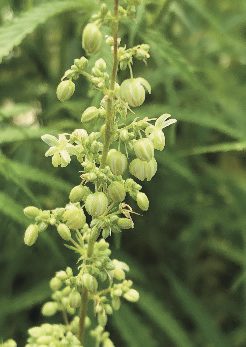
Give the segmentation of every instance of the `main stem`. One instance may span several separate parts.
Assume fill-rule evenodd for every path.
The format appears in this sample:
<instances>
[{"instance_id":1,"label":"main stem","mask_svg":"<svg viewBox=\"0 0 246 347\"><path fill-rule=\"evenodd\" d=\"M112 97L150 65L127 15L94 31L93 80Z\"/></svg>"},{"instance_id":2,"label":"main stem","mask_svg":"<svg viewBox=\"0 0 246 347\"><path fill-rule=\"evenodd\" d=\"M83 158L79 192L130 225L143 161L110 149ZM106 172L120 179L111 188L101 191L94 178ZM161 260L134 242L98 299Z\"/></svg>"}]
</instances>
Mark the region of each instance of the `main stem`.
<instances>
[{"instance_id":1,"label":"main stem","mask_svg":"<svg viewBox=\"0 0 246 347\"><path fill-rule=\"evenodd\" d=\"M114 46L113 61L113 65L110 84L110 89L108 97L108 101L106 113L106 127L103 147L101 160L100 164L100 168L105 168L106 164L106 161L109 149L115 112L114 111L114 92L117 72L118 62L118 12L119 0L114 0L114 7L113 30ZM84 342L85 321L88 304L88 290L83 287L81 295L80 319L79 326L79 339L82 346ZM93 256L94 246L96 239L95 237L91 236L88 243L87 259Z\"/></svg>"},{"instance_id":2,"label":"main stem","mask_svg":"<svg viewBox=\"0 0 246 347\"><path fill-rule=\"evenodd\" d=\"M106 127L103 147L101 160L100 167L103 168L106 166L106 162L107 156L109 150L110 142L112 134L112 130L114 118L114 109L113 105L114 97L114 92L117 72L118 62L118 0L114 0L114 15L113 28L114 46L113 61L113 65L110 85L110 89L108 97L108 101L106 113Z\"/></svg>"}]
</instances>

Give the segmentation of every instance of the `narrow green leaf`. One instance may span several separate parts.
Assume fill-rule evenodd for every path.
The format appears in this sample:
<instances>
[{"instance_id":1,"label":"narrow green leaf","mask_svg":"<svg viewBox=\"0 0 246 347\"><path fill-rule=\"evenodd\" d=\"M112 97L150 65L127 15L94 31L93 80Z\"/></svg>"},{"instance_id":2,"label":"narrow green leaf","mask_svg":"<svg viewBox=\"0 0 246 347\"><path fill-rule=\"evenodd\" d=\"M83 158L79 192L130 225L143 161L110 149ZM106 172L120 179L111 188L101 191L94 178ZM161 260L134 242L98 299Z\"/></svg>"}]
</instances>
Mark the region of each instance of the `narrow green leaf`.
<instances>
[{"instance_id":1,"label":"narrow green leaf","mask_svg":"<svg viewBox=\"0 0 246 347\"><path fill-rule=\"evenodd\" d=\"M34 139L38 139L43 135L48 133L51 134L57 135L57 131L53 129L45 128L37 128L39 129L33 128L27 128L7 127L0 131L0 144L26 140Z\"/></svg>"},{"instance_id":2,"label":"narrow green leaf","mask_svg":"<svg viewBox=\"0 0 246 347\"><path fill-rule=\"evenodd\" d=\"M14 47L20 44L27 35L31 33L36 29L39 24L43 23L53 16L68 10L75 9L79 9L88 8L93 6L93 2L85 0L83 1L56 1L44 3L38 6L27 12L23 13L18 17L14 18L11 22L4 25L0 28L0 63L2 62L2 58L8 55Z\"/></svg>"},{"instance_id":3,"label":"narrow green leaf","mask_svg":"<svg viewBox=\"0 0 246 347\"><path fill-rule=\"evenodd\" d=\"M177 347L189 347L194 346L185 330L179 323L164 306L163 303L150 294L143 291L144 290L139 290L140 294L140 299L138 303L139 306L148 316L173 342Z\"/></svg>"},{"instance_id":4,"label":"narrow green leaf","mask_svg":"<svg viewBox=\"0 0 246 347\"><path fill-rule=\"evenodd\" d=\"M212 239L214 240L207 241L207 245L209 249L213 250L216 253L226 258L236 264L241 265L245 264L245 255L241 250L233 248L231 244L225 241Z\"/></svg>"},{"instance_id":5,"label":"narrow green leaf","mask_svg":"<svg viewBox=\"0 0 246 347\"><path fill-rule=\"evenodd\" d=\"M238 151L242 151L246 149L246 142L239 142L235 143L225 143L207 146L196 147L188 150L180 151L179 154L183 156L196 155L201 154L212 153L221 152Z\"/></svg>"},{"instance_id":6,"label":"narrow green leaf","mask_svg":"<svg viewBox=\"0 0 246 347\"><path fill-rule=\"evenodd\" d=\"M27 220L23 213L23 207L15 202L15 201L4 193L0 191L0 212L10 217L18 223L22 225L27 226L28 225Z\"/></svg>"},{"instance_id":7,"label":"narrow green leaf","mask_svg":"<svg viewBox=\"0 0 246 347\"><path fill-rule=\"evenodd\" d=\"M5 314L13 314L32 307L35 305L42 303L44 300L48 298L50 294L50 290L49 286L47 282L44 282L28 290L24 293L11 298L2 298L0 302L1 310L1 315Z\"/></svg>"},{"instance_id":8,"label":"narrow green leaf","mask_svg":"<svg viewBox=\"0 0 246 347\"><path fill-rule=\"evenodd\" d=\"M156 347L157 343L154 339L151 332L151 328L144 324L140 318L140 316L135 313L128 305L122 303L119 311L114 313L114 317L113 321L116 326L118 331L122 338L127 344L127 346L132 347L143 347L141 346L150 347Z\"/></svg>"},{"instance_id":9,"label":"narrow green leaf","mask_svg":"<svg viewBox=\"0 0 246 347\"><path fill-rule=\"evenodd\" d=\"M172 288L172 291L175 295L183 307L185 311L189 314L201 332L208 342L217 347L227 347L231 346L226 337L220 330L213 318L206 309L199 301L178 279L170 270L165 267L165 270L162 266L162 271L164 275L168 280Z\"/></svg>"}]
</instances>

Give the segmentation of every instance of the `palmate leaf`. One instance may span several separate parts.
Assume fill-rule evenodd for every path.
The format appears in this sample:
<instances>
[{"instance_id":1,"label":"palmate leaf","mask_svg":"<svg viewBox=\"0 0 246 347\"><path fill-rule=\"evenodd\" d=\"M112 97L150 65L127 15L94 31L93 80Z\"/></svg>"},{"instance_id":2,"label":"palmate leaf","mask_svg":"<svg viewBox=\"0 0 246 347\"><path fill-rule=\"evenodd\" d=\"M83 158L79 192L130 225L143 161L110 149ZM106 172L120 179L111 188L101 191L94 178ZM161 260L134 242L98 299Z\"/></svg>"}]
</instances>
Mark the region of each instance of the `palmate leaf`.
<instances>
[{"instance_id":1,"label":"palmate leaf","mask_svg":"<svg viewBox=\"0 0 246 347\"><path fill-rule=\"evenodd\" d=\"M84 0L82 1L58 1L48 2L40 5L27 12L23 13L18 17L14 18L11 22L4 25L0 28L0 64L2 61L3 57L7 56L12 50L16 46L20 44L27 35L31 33L36 29L39 24L43 23L53 16L68 10L75 9L85 9L87 10L93 6L93 1Z\"/></svg>"}]
</instances>

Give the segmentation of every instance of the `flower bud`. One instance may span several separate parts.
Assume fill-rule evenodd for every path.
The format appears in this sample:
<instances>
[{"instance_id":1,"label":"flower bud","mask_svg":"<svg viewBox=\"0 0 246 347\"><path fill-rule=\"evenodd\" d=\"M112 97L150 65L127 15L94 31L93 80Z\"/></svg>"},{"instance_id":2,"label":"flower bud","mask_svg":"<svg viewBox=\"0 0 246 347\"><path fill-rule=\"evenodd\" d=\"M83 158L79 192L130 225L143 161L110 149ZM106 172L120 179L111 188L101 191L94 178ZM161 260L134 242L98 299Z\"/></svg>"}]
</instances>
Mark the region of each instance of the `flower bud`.
<instances>
[{"instance_id":1,"label":"flower bud","mask_svg":"<svg viewBox=\"0 0 246 347\"><path fill-rule=\"evenodd\" d=\"M59 290L62 286L62 282L59 278L55 277L51 279L50 284L50 288L54 291Z\"/></svg>"},{"instance_id":2,"label":"flower bud","mask_svg":"<svg viewBox=\"0 0 246 347\"><path fill-rule=\"evenodd\" d=\"M45 231L47 229L48 225L47 223L43 222L42 222L38 224L38 231L39 233Z\"/></svg>"},{"instance_id":3,"label":"flower bud","mask_svg":"<svg viewBox=\"0 0 246 347\"><path fill-rule=\"evenodd\" d=\"M156 130L152 132L148 137L152 142L155 149L162 151L164 149L165 143L165 137L163 132L161 131L163 130Z\"/></svg>"},{"instance_id":4,"label":"flower bud","mask_svg":"<svg viewBox=\"0 0 246 347\"><path fill-rule=\"evenodd\" d=\"M25 208L24 211L25 216L29 218L30 219L34 219L40 214L40 210L36 207L32 206L29 206Z\"/></svg>"},{"instance_id":5,"label":"flower bud","mask_svg":"<svg viewBox=\"0 0 246 347\"><path fill-rule=\"evenodd\" d=\"M66 224L65 224L62 223L57 226L57 230L59 234L65 241L69 241L71 238L71 234L70 230Z\"/></svg>"},{"instance_id":6,"label":"flower bud","mask_svg":"<svg viewBox=\"0 0 246 347\"><path fill-rule=\"evenodd\" d=\"M113 277L120 281L124 280L125 278L125 274L124 270L120 268L116 268L115 270L114 268L114 273Z\"/></svg>"},{"instance_id":7,"label":"flower bud","mask_svg":"<svg viewBox=\"0 0 246 347\"><path fill-rule=\"evenodd\" d=\"M101 58L99 59L95 62L95 67L97 68L101 71L105 71L106 69L106 62Z\"/></svg>"},{"instance_id":8,"label":"flower bud","mask_svg":"<svg viewBox=\"0 0 246 347\"><path fill-rule=\"evenodd\" d=\"M97 192L93 194L90 194L87 198L85 203L85 207L88 213L92 216L99 216L103 214L106 210L108 205L108 200L106 196L103 192Z\"/></svg>"},{"instance_id":9,"label":"flower bud","mask_svg":"<svg viewBox=\"0 0 246 347\"><path fill-rule=\"evenodd\" d=\"M99 50L101 46L102 42L102 34L97 25L93 23L88 23L84 29L82 37L82 46L87 53L88 54L96 54Z\"/></svg>"},{"instance_id":10,"label":"flower bud","mask_svg":"<svg viewBox=\"0 0 246 347\"><path fill-rule=\"evenodd\" d=\"M81 296L79 292L78 291L74 291L69 294L69 303L70 307L74 308L78 308L80 306L81 300Z\"/></svg>"},{"instance_id":11,"label":"flower bud","mask_svg":"<svg viewBox=\"0 0 246 347\"><path fill-rule=\"evenodd\" d=\"M63 81L58 85L56 93L58 99L63 102L69 99L73 94L75 90L75 84L70 80L66 80L64 81Z\"/></svg>"},{"instance_id":12,"label":"flower bud","mask_svg":"<svg viewBox=\"0 0 246 347\"><path fill-rule=\"evenodd\" d=\"M121 202L125 199L126 193L123 185L119 182L113 182L109 185L108 190L109 197L113 200L111 201L117 202Z\"/></svg>"},{"instance_id":13,"label":"flower bud","mask_svg":"<svg viewBox=\"0 0 246 347\"><path fill-rule=\"evenodd\" d=\"M137 194L137 204L141 210L146 211L148 210L149 206L149 202L148 198L145 193L140 192L138 193Z\"/></svg>"},{"instance_id":14,"label":"flower bud","mask_svg":"<svg viewBox=\"0 0 246 347\"><path fill-rule=\"evenodd\" d=\"M55 302L48 302L44 304L42 308L42 314L45 316L50 316L54 315L57 312L58 308L58 304Z\"/></svg>"},{"instance_id":15,"label":"flower bud","mask_svg":"<svg viewBox=\"0 0 246 347\"><path fill-rule=\"evenodd\" d=\"M68 276L66 272L62 270L63 271L60 271L56 273L56 277L62 281L65 281L68 277Z\"/></svg>"},{"instance_id":16,"label":"flower bud","mask_svg":"<svg viewBox=\"0 0 246 347\"><path fill-rule=\"evenodd\" d=\"M107 338L106 339L103 343L103 347L115 347L115 346L111 339Z\"/></svg>"},{"instance_id":17,"label":"flower bud","mask_svg":"<svg viewBox=\"0 0 246 347\"><path fill-rule=\"evenodd\" d=\"M114 310L118 310L119 309L121 304L120 297L115 295L112 297L112 307Z\"/></svg>"},{"instance_id":18,"label":"flower bud","mask_svg":"<svg viewBox=\"0 0 246 347\"><path fill-rule=\"evenodd\" d=\"M123 175L127 167L127 159L125 155L118 151L114 149L111 149L108 154L107 161L109 166L111 170L114 175Z\"/></svg>"},{"instance_id":19,"label":"flower bud","mask_svg":"<svg viewBox=\"0 0 246 347\"><path fill-rule=\"evenodd\" d=\"M123 296L125 299L131 302L135 302L139 300L139 293L134 289L130 289L130 290L126 292Z\"/></svg>"},{"instance_id":20,"label":"flower bud","mask_svg":"<svg viewBox=\"0 0 246 347\"><path fill-rule=\"evenodd\" d=\"M43 329L40 327L33 327L29 329L28 328L28 332L30 336L37 338L43 335Z\"/></svg>"},{"instance_id":21,"label":"flower bud","mask_svg":"<svg viewBox=\"0 0 246 347\"><path fill-rule=\"evenodd\" d=\"M98 287L98 283L96 279L96 278L91 275L87 273L82 276L82 282L84 287L89 291L93 293L95 293L96 292Z\"/></svg>"},{"instance_id":22,"label":"flower bud","mask_svg":"<svg viewBox=\"0 0 246 347\"><path fill-rule=\"evenodd\" d=\"M25 232L24 239L24 243L28 246L32 246L36 241L38 237L38 226L35 224L36 225L33 224L29 225Z\"/></svg>"},{"instance_id":23,"label":"flower bud","mask_svg":"<svg viewBox=\"0 0 246 347\"><path fill-rule=\"evenodd\" d=\"M154 147L152 143L149 139L145 138L144 138L137 140L134 144L134 151L137 157L143 161L149 161L154 155Z\"/></svg>"},{"instance_id":24,"label":"flower bud","mask_svg":"<svg viewBox=\"0 0 246 347\"><path fill-rule=\"evenodd\" d=\"M81 122L84 123L91 123L96 121L100 116L100 114L99 109L93 106L89 107L83 112L81 119Z\"/></svg>"},{"instance_id":25,"label":"flower bud","mask_svg":"<svg viewBox=\"0 0 246 347\"><path fill-rule=\"evenodd\" d=\"M89 62L88 59L87 59L83 56L79 59L75 59L74 61L75 67L76 65L79 69L84 70L87 68Z\"/></svg>"},{"instance_id":26,"label":"flower bud","mask_svg":"<svg viewBox=\"0 0 246 347\"><path fill-rule=\"evenodd\" d=\"M90 191L88 187L78 185L80 186L75 186L71 191L69 197L70 201L73 203L79 202L85 198L85 197L89 195Z\"/></svg>"},{"instance_id":27,"label":"flower bud","mask_svg":"<svg viewBox=\"0 0 246 347\"><path fill-rule=\"evenodd\" d=\"M117 223L120 228L123 229L129 229L134 227L134 225L132 221L130 219L126 218L119 218Z\"/></svg>"},{"instance_id":28,"label":"flower bud","mask_svg":"<svg viewBox=\"0 0 246 347\"><path fill-rule=\"evenodd\" d=\"M130 173L140 180L142 181L145 179L147 179L147 181L150 181L151 179L155 174L157 170L157 163L155 159L156 158L153 158L149 161L143 161L138 158L136 159L134 159L130 164L129 169Z\"/></svg>"},{"instance_id":29,"label":"flower bud","mask_svg":"<svg viewBox=\"0 0 246 347\"><path fill-rule=\"evenodd\" d=\"M107 323L107 316L105 310L102 310L104 311L98 313L98 324L103 327L105 327Z\"/></svg>"},{"instance_id":30,"label":"flower bud","mask_svg":"<svg viewBox=\"0 0 246 347\"><path fill-rule=\"evenodd\" d=\"M80 209L75 206L68 206L64 214L63 215L63 220L66 221L66 225L71 229L75 229L73 230L82 229L86 222L86 218L82 209Z\"/></svg>"},{"instance_id":31,"label":"flower bud","mask_svg":"<svg viewBox=\"0 0 246 347\"><path fill-rule=\"evenodd\" d=\"M145 91L144 87L148 90L149 94L151 92L151 88L148 82L142 78L133 78L125 80L121 85L120 90L120 96L132 107L136 107L142 105L145 99Z\"/></svg>"}]
</instances>

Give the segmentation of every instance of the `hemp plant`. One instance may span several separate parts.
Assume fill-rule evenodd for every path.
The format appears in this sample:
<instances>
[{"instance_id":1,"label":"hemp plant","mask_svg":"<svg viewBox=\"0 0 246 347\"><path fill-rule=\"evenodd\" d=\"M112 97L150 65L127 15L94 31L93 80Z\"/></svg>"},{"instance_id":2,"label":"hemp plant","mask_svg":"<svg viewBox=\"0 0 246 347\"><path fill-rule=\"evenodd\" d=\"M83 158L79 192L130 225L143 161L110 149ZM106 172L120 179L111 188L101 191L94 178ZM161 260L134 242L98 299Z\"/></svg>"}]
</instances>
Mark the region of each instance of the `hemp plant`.
<instances>
[{"instance_id":1,"label":"hemp plant","mask_svg":"<svg viewBox=\"0 0 246 347\"><path fill-rule=\"evenodd\" d=\"M45 154L46 158L51 156L53 167L67 167L73 155L82 166L81 183L71 190L69 198L70 202L64 207L59 207L53 210L41 210L33 206L25 207L24 214L34 222L26 229L24 240L26 245L31 246L35 243L40 233L45 231L49 224L55 228L67 247L78 254L78 268L75 274L70 267L56 273L49 283L53 292L51 301L45 303L42 308L42 314L48 317L60 312L63 319L63 324L44 324L39 327L30 328L26 347L47 346L84 346L85 331L90 329L90 319L87 314L88 302L92 301L94 305L94 313L97 318L98 325L89 332L95 340L95 346L112 347L113 343L105 329L109 315L120 308L122 298L135 303L139 298L139 294L132 286L133 282L125 277L130 268L126 263L110 258L111 252L108 241L113 233L120 233L125 229L132 229L134 225L132 218L133 213L137 214L125 200L127 194L134 200L142 211L147 211L149 207L149 200L138 181L150 181L157 171L157 163L154 157L154 150L163 151L165 144L164 128L176 122L169 114L164 114L156 119L146 117L142 119L137 116L130 124L127 120L128 111L135 114L135 109L144 103L146 91L151 94L151 88L148 82L141 77L133 77L133 63L135 59L142 60L145 64L149 56L149 45L143 43L131 48L126 48L118 37L118 24L127 17L133 18L140 0L132 0L122 1L122 6L115 0L113 12L103 3L98 11L84 29L82 36L82 45L88 56L98 53L104 38L100 29L101 26L112 28L112 36L104 37L113 55L113 63L111 75L106 72L107 64L102 58L98 59L90 71L87 70L89 61L85 56L74 60L74 64L65 73L57 89L57 97L62 103L72 97L75 90L75 81L82 75L86 77L95 89L101 91L102 97L99 108L92 106L83 111L81 119L82 128L74 130L71 134L59 134L58 138L48 134L42 136L42 140L50 147ZM83 124L97 123L101 118L104 122L99 131L89 133L83 128ZM119 85L117 81L117 72L129 69L129 78ZM14 340L10 340L2 346L16 346ZM138 180L127 177L127 167L132 176Z\"/></svg>"}]
</instances>

